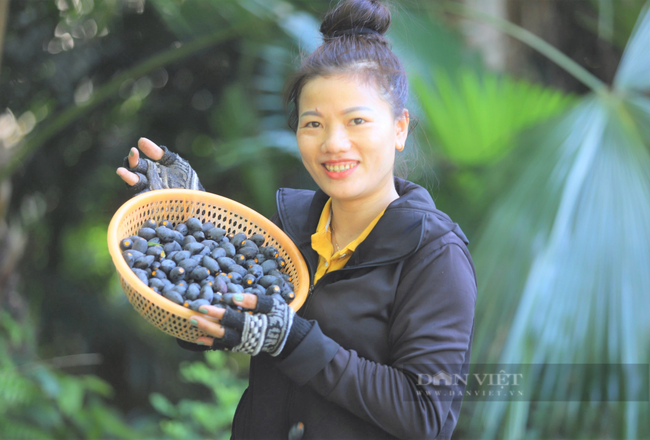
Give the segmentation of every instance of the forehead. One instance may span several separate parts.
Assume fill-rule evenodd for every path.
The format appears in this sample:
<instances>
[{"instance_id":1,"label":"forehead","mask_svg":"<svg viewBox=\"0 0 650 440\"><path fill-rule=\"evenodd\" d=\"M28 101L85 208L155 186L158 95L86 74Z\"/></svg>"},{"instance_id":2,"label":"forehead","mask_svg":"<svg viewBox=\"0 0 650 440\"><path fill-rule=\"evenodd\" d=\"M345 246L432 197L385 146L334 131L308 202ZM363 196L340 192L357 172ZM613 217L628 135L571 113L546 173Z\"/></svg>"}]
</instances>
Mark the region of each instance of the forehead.
<instances>
[{"instance_id":1,"label":"forehead","mask_svg":"<svg viewBox=\"0 0 650 440\"><path fill-rule=\"evenodd\" d=\"M305 83L301 92L299 100L299 105L301 110L309 110L313 106L338 108L343 107L359 106L360 105L383 108L389 108L389 105L379 92L379 88L375 81L366 79L357 75L334 75L330 76L319 76L311 79Z\"/></svg>"}]
</instances>

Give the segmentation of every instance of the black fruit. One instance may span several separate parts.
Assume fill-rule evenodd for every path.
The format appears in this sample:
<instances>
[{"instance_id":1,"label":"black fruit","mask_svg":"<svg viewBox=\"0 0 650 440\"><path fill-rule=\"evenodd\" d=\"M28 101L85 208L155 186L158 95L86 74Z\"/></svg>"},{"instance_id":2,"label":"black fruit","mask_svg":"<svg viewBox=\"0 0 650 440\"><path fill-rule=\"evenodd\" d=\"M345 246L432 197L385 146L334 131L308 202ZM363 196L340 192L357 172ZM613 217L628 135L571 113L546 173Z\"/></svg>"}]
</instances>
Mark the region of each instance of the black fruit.
<instances>
[{"instance_id":1,"label":"black fruit","mask_svg":"<svg viewBox=\"0 0 650 440\"><path fill-rule=\"evenodd\" d=\"M216 241L209 239L207 239L205 240L201 243L211 251L218 247L218 243Z\"/></svg>"},{"instance_id":2,"label":"black fruit","mask_svg":"<svg viewBox=\"0 0 650 440\"><path fill-rule=\"evenodd\" d=\"M182 246L174 240L163 245L163 250L164 250L166 254L170 254L171 252L180 251L182 250Z\"/></svg>"},{"instance_id":3,"label":"black fruit","mask_svg":"<svg viewBox=\"0 0 650 440\"><path fill-rule=\"evenodd\" d=\"M207 222L203 224L201 229L205 234L216 226L210 222Z\"/></svg>"},{"instance_id":4,"label":"black fruit","mask_svg":"<svg viewBox=\"0 0 650 440\"><path fill-rule=\"evenodd\" d=\"M273 259L278 257L279 253L276 248L271 246L272 247L266 247L262 252L267 259Z\"/></svg>"},{"instance_id":5,"label":"black fruit","mask_svg":"<svg viewBox=\"0 0 650 440\"><path fill-rule=\"evenodd\" d=\"M160 279L156 278L152 278L150 279L149 280L149 287L156 288L161 292L165 285L163 281Z\"/></svg>"},{"instance_id":6,"label":"black fruit","mask_svg":"<svg viewBox=\"0 0 650 440\"><path fill-rule=\"evenodd\" d=\"M242 285L249 287L250 287L255 283L256 279L257 278L253 275L249 273L242 278Z\"/></svg>"},{"instance_id":7,"label":"black fruit","mask_svg":"<svg viewBox=\"0 0 650 440\"><path fill-rule=\"evenodd\" d=\"M146 240L149 240L155 237L156 237L156 232L154 229L148 228L144 227L146 228L142 228L138 231L138 235Z\"/></svg>"},{"instance_id":8,"label":"black fruit","mask_svg":"<svg viewBox=\"0 0 650 440\"><path fill-rule=\"evenodd\" d=\"M175 267L175 268L171 270L168 277L171 281L175 283L179 281L184 279L186 276L186 271L184 268L180 267Z\"/></svg>"},{"instance_id":9,"label":"black fruit","mask_svg":"<svg viewBox=\"0 0 650 440\"><path fill-rule=\"evenodd\" d=\"M120 248L123 252L124 251L131 249L132 244L132 240L130 238L126 238L120 241Z\"/></svg>"},{"instance_id":10,"label":"black fruit","mask_svg":"<svg viewBox=\"0 0 650 440\"><path fill-rule=\"evenodd\" d=\"M173 230L172 230L163 226L156 228L155 232L162 242L165 243L174 242L174 237Z\"/></svg>"},{"instance_id":11,"label":"black fruit","mask_svg":"<svg viewBox=\"0 0 650 440\"><path fill-rule=\"evenodd\" d=\"M210 255L215 260L221 257L226 257L227 255L225 254L227 254L225 249L220 247L216 247L218 248L213 249Z\"/></svg>"},{"instance_id":12,"label":"black fruit","mask_svg":"<svg viewBox=\"0 0 650 440\"><path fill-rule=\"evenodd\" d=\"M247 238L246 234L242 233L237 233L230 239L230 243L234 245L234 246L238 248L242 246L243 242L244 242L248 239Z\"/></svg>"},{"instance_id":13,"label":"black fruit","mask_svg":"<svg viewBox=\"0 0 650 440\"><path fill-rule=\"evenodd\" d=\"M290 303L294 298L295 300L295 293L292 291L283 291L281 294L284 300L288 303Z\"/></svg>"},{"instance_id":14,"label":"black fruit","mask_svg":"<svg viewBox=\"0 0 650 440\"><path fill-rule=\"evenodd\" d=\"M235 266L236 262L231 258L225 257L220 257L216 259L216 260L220 267L222 271L226 272L226 273L231 271L231 268Z\"/></svg>"},{"instance_id":15,"label":"black fruit","mask_svg":"<svg viewBox=\"0 0 650 440\"><path fill-rule=\"evenodd\" d=\"M186 303L185 305L191 309L198 312L199 311L199 307L203 306L210 305L210 302L204 299L197 299L197 300L190 302Z\"/></svg>"},{"instance_id":16,"label":"black fruit","mask_svg":"<svg viewBox=\"0 0 650 440\"><path fill-rule=\"evenodd\" d=\"M165 258L165 259L161 261L160 268L163 271L168 274L171 270L177 266L175 262L173 260Z\"/></svg>"},{"instance_id":17,"label":"black fruit","mask_svg":"<svg viewBox=\"0 0 650 440\"><path fill-rule=\"evenodd\" d=\"M157 259L158 261L166 255L162 246L158 245L154 246L150 246L146 253L148 255L154 256L156 261Z\"/></svg>"},{"instance_id":18,"label":"black fruit","mask_svg":"<svg viewBox=\"0 0 650 440\"><path fill-rule=\"evenodd\" d=\"M243 277L244 276L248 273L246 269L243 267L239 265L235 265L230 268L230 273L237 273Z\"/></svg>"},{"instance_id":19,"label":"black fruit","mask_svg":"<svg viewBox=\"0 0 650 440\"><path fill-rule=\"evenodd\" d=\"M200 281L208 277L209 275L209 271L205 267L199 266L198 265L190 274L190 278L196 281Z\"/></svg>"},{"instance_id":20,"label":"black fruit","mask_svg":"<svg viewBox=\"0 0 650 440\"><path fill-rule=\"evenodd\" d=\"M275 260L279 268L282 269L286 267L286 262L284 258L282 257L277 257Z\"/></svg>"},{"instance_id":21,"label":"black fruit","mask_svg":"<svg viewBox=\"0 0 650 440\"><path fill-rule=\"evenodd\" d=\"M268 274L270 270L277 269L278 265L276 261L272 259L268 259L262 263L261 266L263 270L264 274Z\"/></svg>"},{"instance_id":22,"label":"black fruit","mask_svg":"<svg viewBox=\"0 0 650 440\"><path fill-rule=\"evenodd\" d=\"M213 290L214 292L225 293L228 291L227 283L223 278L219 277L215 277L215 279L213 285ZM224 276L225 279L228 276Z\"/></svg>"},{"instance_id":23,"label":"black fruit","mask_svg":"<svg viewBox=\"0 0 650 440\"><path fill-rule=\"evenodd\" d=\"M261 265L260 265L255 264L248 268L248 273L253 275L254 277L255 275L256 280L260 280L264 275L263 269Z\"/></svg>"},{"instance_id":24,"label":"black fruit","mask_svg":"<svg viewBox=\"0 0 650 440\"><path fill-rule=\"evenodd\" d=\"M281 293L281 289L280 286L275 285L271 285L266 289L265 294L268 295L278 294Z\"/></svg>"},{"instance_id":25,"label":"black fruit","mask_svg":"<svg viewBox=\"0 0 650 440\"><path fill-rule=\"evenodd\" d=\"M137 236L132 236L134 237L131 237L132 242L132 246L131 249L136 250L143 253L143 254L147 252L148 246L147 241L141 237Z\"/></svg>"},{"instance_id":26,"label":"black fruit","mask_svg":"<svg viewBox=\"0 0 650 440\"><path fill-rule=\"evenodd\" d=\"M222 248L226 251L226 256L231 258L235 256L236 252L234 245L233 245L230 243L223 243L219 245Z\"/></svg>"},{"instance_id":27,"label":"black fruit","mask_svg":"<svg viewBox=\"0 0 650 440\"><path fill-rule=\"evenodd\" d=\"M201 288L198 284L194 283L193 283L189 285L185 295L186 299L193 301L197 299L201 290Z\"/></svg>"},{"instance_id":28,"label":"black fruit","mask_svg":"<svg viewBox=\"0 0 650 440\"><path fill-rule=\"evenodd\" d=\"M236 272L231 272L227 275L231 284L241 284L242 282L243 276L240 274Z\"/></svg>"},{"instance_id":29,"label":"black fruit","mask_svg":"<svg viewBox=\"0 0 650 440\"><path fill-rule=\"evenodd\" d=\"M203 257L201 263L204 267L208 269L212 275L217 274L220 272L220 267L217 261L211 257L207 255Z\"/></svg>"},{"instance_id":30,"label":"black fruit","mask_svg":"<svg viewBox=\"0 0 650 440\"><path fill-rule=\"evenodd\" d=\"M170 228L170 230L173 226L171 222L167 219L164 219L160 221L159 226L164 226L162 227Z\"/></svg>"},{"instance_id":31,"label":"black fruit","mask_svg":"<svg viewBox=\"0 0 650 440\"><path fill-rule=\"evenodd\" d=\"M188 229L188 234L192 234L197 231L201 231L203 226L200 220L196 218L192 218L188 219L185 223Z\"/></svg>"},{"instance_id":32,"label":"black fruit","mask_svg":"<svg viewBox=\"0 0 650 440\"><path fill-rule=\"evenodd\" d=\"M202 251L205 247L202 243L194 242L196 243L189 243L183 246L183 249L191 252L192 256L193 255L197 254Z\"/></svg>"},{"instance_id":33,"label":"black fruit","mask_svg":"<svg viewBox=\"0 0 650 440\"><path fill-rule=\"evenodd\" d=\"M162 295L166 298L175 303L181 305L183 304L183 298L181 294L176 291L172 289L173 290L166 291L168 292L163 291Z\"/></svg>"},{"instance_id":34,"label":"black fruit","mask_svg":"<svg viewBox=\"0 0 650 440\"><path fill-rule=\"evenodd\" d=\"M263 245L265 241L265 237L263 235L259 234L253 234L250 238L249 236L249 240L254 242L258 247Z\"/></svg>"},{"instance_id":35,"label":"black fruit","mask_svg":"<svg viewBox=\"0 0 650 440\"><path fill-rule=\"evenodd\" d=\"M254 259L258 251L257 249L252 247L246 246L243 247L239 249L239 254L244 256L246 260L250 259Z\"/></svg>"},{"instance_id":36,"label":"black fruit","mask_svg":"<svg viewBox=\"0 0 650 440\"><path fill-rule=\"evenodd\" d=\"M216 227L211 229L206 233L206 237L217 242L218 242L225 236L226 232L224 229L218 228Z\"/></svg>"},{"instance_id":37,"label":"black fruit","mask_svg":"<svg viewBox=\"0 0 650 440\"><path fill-rule=\"evenodd\" d=\"M157 226L157 222L153 219L149 219L144 222L143 227L150 228L155 230Z\"/></svg>"},{"instance_id":38,"label":"black fruit","mask_svg":"<svg viewBox=\"0 0 650 440\"><path fill-rule=\"evenodd\" d=\"M184 223L180 223L175 226L177 227L173 228L184 236L186 236L188 233L188 228Z\"/></svg>"},{"instance_id":39,"label":"black fruit","mask_svg":"<svg viewBox=\"0 0 650 440\"><path fill-rule=\"evenodd\" d=\"M192 258L187 258L187 259L180 261L178 264L179 267L183 267L185 269L186 273L189 273L196 268L199 264L199 262Z\"/></svg>"},{"instance_id":40,"label":"black fruit","mask_svg":"<svg viewBox=\"0 0 650 440\"><path fill-rule=\"evenodd\" d=\"M143 269L149 268L154 261L155 257L151 255L146 255L141 257L136 260L135 261L133 265L134 268Z\"/></svg>"},{"instance_id":41,"label":"black fruit","mask_svg":"<svg viewBox=\"0 0 650 440\"><path fill-rule=\"evenodd\" d=\"M148 286L149 284L147 273L145 271L135 268L132 269L136 275L144 284Z\"/></svg>"},{"instance_id":42,"label":"black fruit","mask_svg":"<svg viewBox=\"0 0 650 440\"><path fill-rule=\"evenodd\" d=\"M203 299L211 303L214 296L214 293L211 286L207 285L206 285L201 288L200 293L198 299Z\"/></svg>"},{"instance_id":43,"label":"black fruit","mask_svg":"<svg viewBox=\"0 0 650 440\"><path fill-rule=\"evenodd\" d=\"M197 310L200 305L213 304L218 307L224 307L226 302L239 311L244 310L232 302L232 294L245 292L257 295L276 295L288 302L295 298L294 288L289 275L282 272L287 264L274 246L264 247L265 237L259 233L247 237L245 233L227 233L224 229L216 227L210 222L202 223L196 217L174 226L168 219L158 223L153 219L146 220L136 236L128 237L120 241L120 247L126 262L137 276L154 291L174 302Z\"/></svg>"},{"instance_id":44,"label":"black fruit","mask_svg":"<svg viewBox=\"0 0 650 440\"><path fill-rule=\"evenodd\" d=\"M265 289L273 285L281 286L283 281L279 278L271 275L265 275L258 280L258 284L264 287Z\"/></svg>"},{"instance_id":45,"label":"black fruit","mask_svg":"<svg viewBox=\"0 0 650 440\"><path fill-rule=\"evenodd\" d=\"M204 235L203 231L197 231L192 234L192 235L198 242L205 240L205 233Z\"/></svg>"}]
</instances>

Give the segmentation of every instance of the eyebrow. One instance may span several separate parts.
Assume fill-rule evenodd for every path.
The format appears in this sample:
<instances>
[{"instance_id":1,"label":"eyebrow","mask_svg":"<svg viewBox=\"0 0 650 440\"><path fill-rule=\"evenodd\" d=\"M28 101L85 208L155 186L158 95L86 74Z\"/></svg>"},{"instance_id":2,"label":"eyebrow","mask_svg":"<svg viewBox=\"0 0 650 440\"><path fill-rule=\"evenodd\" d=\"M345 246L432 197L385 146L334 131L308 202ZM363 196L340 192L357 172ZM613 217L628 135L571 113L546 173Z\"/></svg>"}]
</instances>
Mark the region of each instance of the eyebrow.
<instances>
[{"instance_id":1,"label":"eyebrow","mask_svg":"<svg viewBox=\"0 0 650 440\"><path fill-rule=\"evenodd\" d=\"M374 111L371 108L363 106L356 106L358 107L353 107L346 109L342 112L342 114L346 114L358 111ZM300 119L301 118L305 116L318 116L322 117L321 113L317 111L306 111L300 115Z\"/></svg>"}]
</instances>

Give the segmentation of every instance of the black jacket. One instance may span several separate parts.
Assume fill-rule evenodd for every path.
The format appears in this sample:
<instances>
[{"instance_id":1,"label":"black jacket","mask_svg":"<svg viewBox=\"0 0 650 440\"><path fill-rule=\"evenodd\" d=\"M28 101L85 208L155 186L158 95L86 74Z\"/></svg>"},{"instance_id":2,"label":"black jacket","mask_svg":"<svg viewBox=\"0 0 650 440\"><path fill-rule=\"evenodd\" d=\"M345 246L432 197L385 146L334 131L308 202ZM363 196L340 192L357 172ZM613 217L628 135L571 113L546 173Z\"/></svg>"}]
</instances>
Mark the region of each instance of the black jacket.
<instances>
[{"instance_id":1,"label":"black jacket","mask_svg":"<svg viewBox=\"0 0 650 440\"><path fill-rule=\"evenodd\" d=\"M303 439L449 439L456 425L461 407L463 387L455 397L441 397L423 392L432 375L443 369L450 374L468 374L477 288L474 266L467 248L468 241L458 225L436 207L428 192L416 184L396 178L395 183L399 198L391 203L368 237L360 244L343 269L325 274L314 287L298 315L316 323L287 359L276 359L264 353L251 358L249 386L239 404L233 422L233 439L286 439L291 426L300 421L305 427ZM280 189L277 194L278 213L272 219L298 246L308 265L312 280L318 263L318 255L311 247L311 239L328 196L321 191Z\"/></svg>"}]
</instances>

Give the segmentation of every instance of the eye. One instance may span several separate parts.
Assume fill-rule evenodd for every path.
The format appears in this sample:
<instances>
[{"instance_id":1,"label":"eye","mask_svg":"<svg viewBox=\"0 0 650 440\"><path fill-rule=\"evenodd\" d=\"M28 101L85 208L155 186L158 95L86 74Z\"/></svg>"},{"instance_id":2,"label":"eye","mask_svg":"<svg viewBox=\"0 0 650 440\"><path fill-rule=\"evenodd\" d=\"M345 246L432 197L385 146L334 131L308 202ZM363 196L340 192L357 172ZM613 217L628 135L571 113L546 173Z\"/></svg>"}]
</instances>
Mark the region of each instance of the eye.
<instances>
[{"instance_id":1,"label":"eye","mask_svg":"<svg viewBox=\"0 0 650 440\"><path fill-rule=\"evenodd\" d=\"M320 123L316 121L311 121L304 125L305 128L318 128L320 125ZM311 125L312 124L314 125Z\"/></svg>"},{"instance_id":2,"label":"eye","mask_svg":"<svg viewBox=\"0 0 650 440\"><path fill-rule=\"evenodd\" d=\"M351 121L352 123L352 125L359 125L365 123L363 122L367 122L362 118L355 118Z\"/></svg>"}]
</instances>

